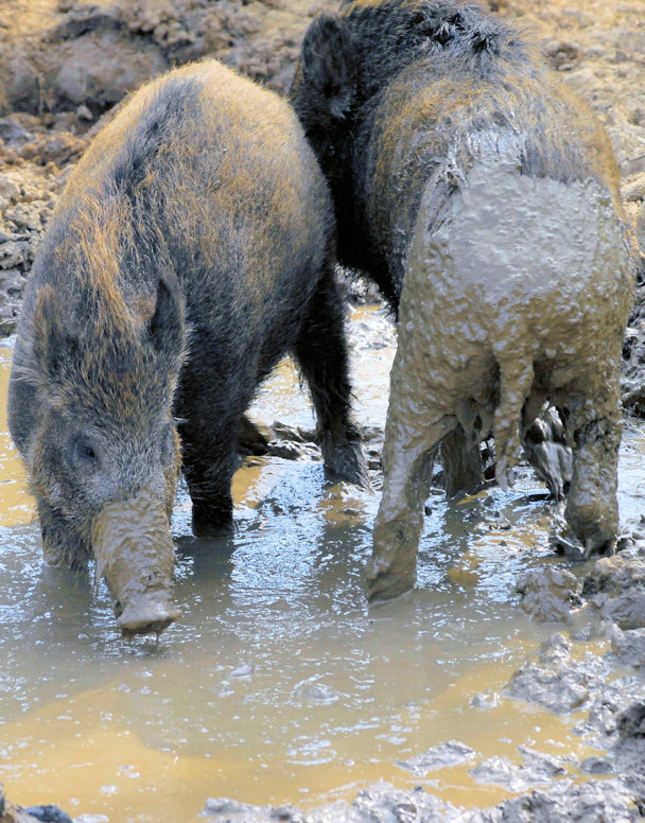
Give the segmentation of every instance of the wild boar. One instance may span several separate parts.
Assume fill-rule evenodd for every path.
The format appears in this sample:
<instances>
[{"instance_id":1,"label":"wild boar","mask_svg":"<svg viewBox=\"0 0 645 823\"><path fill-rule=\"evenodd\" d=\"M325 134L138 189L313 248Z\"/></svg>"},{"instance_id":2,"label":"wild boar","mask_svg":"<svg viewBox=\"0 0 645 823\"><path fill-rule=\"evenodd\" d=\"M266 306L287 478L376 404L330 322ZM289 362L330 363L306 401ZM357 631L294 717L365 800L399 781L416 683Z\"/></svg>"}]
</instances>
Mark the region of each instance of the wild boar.
<instances>
[{"instance_id":1,"label":"wild boar","mask_svg":"<svg viewBox=\"0 0 645 823\"><path fill-rule=\"evenodd\" d=\"M632 299L633 262L618 191L619 175L608 137L588 107L546 68L536 47L516 29L473 4L456 0L358 0L344 3L339 13L319 15L306 32L290 97L331 187L337 217L339 261L370 274L399 314L399 344L392 373L384 452L384 489L373 537L374 549L368 573L370 598L394 597L414 585L423 503L430 481L434 447L446 443L448 483L465 487L479 478L479 441L494 431L497 480L503 487L520 448L522 426L528 429L546 399L560 411L574 455L566 513L571 539L578 540L582 553L611 550L617 530L616 471L621 428L618 377L622 340Z\"/></svg>"},{"instance_id":2,"label":"wild boar","mask_svg":"<svg viewBox=\"0 0 645 823\"><path fill-rule=\"evenodd\" d=\"M346 479L364 484L367 477L358 434L350 419L350 395L341 301L334 278L335 245L333 212L327 185L290 105L211 59L170 72L137 91L93 141L65 187L35 261L20 321L10 385L9 418L11 433L26 462L40 520L46 562L83 569L91 557L113 593L118 624L124 633L160 632L177 616L172 601L173 547L169 525L179 473L183 469L193 503L193 529L197 536L210 536L232 521L231 478L235 467L239 422L259 383L285 353L292 351L311 390L326 469Z\"/></svg>"}]
</instances>

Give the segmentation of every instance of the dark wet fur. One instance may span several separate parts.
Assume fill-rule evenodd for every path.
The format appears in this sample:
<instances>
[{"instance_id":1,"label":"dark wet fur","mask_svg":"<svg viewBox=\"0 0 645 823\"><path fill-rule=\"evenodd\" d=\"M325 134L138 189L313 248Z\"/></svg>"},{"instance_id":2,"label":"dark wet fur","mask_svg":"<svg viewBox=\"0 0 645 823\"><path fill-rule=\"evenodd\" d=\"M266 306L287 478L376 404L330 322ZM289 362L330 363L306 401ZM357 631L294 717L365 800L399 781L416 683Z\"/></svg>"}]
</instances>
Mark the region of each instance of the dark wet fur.
<instances>
[{"instance_id":1,"label":"dark wet fur","mask_svg":"<svg viewBox=\"0 0 645 823\"><path fill-rule=\"evenodd\" d=\"M154 490L170 518L180 462L190 487L197 530L215 529L231 520L230 483L235 461L239 421L261 380L287 351L294 351L311 389L322 435L331 433L335 446L358 457L345 476L360 480L360 453L349 417L349 390L341 302L333 276L334 255L333 216L327 186L294 116L283 102L211 61L176 71L138 92L97 137L70 180L39 251L25 299L16 346L9 401L10 429L25 459L38 506L47 560L81 568L90 554L91 522L107 503L132 498L144 485ZM99 480L87 456L100 450L104 469Z\"/></svg>"}]
</instances>

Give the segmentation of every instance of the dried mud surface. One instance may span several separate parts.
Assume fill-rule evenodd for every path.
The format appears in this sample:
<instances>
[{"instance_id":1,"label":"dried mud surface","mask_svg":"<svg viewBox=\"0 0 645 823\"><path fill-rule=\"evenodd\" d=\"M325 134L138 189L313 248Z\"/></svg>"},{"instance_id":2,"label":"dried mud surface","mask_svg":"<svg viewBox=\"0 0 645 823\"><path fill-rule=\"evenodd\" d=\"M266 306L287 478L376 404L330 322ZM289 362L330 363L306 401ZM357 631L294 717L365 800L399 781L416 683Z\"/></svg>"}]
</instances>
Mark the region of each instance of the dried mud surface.
<instances>
[{"instance_id":1,"label":"dried mud surface","mask_svg":"<svg viewBox=\"0 0 645 823\"><path fill-rule=\"evenodd\" d=\"M107 0L15 0L0 7L0 335L13 334L23 290L39 241L68 175L89 140L124 96L149 78L172 66L209 55L283 94L288 87L304 29L317 12L336 8L335 0ZM521 794L489 810L466 810L447 804L422 790L404 792L382 783L361 791L353 803L338 802L306 813L291 807L251 807L233 800L209 799L203 817L216 821L300 821L304 823L382 821L460 821L464 823L539 821L635 821L645 818L645 532L625 536L615 557L598 560L577 576L550 563L532 569L520 586L523 608L538 622L554 623L554 636L505 684L503 695L559 713L584 712L578 732L603 753L579 764L580 771L593 777L580 785L561 778L562 766L556 759L524 747L520 767L500 757L472 763L472 776L477 782L501 785ZM621 169L623 197L640 243L645 248L645 8L641 0L488 0L495 12L532 28L544 42L547 59L592 106L609 132ZM629 412L645 417L645 302L639 289L624 346L622 401ZM276 426L255 443L251 435L247 448L294 459L318 457L309 432ZM420 754L405 767L423 770L472 758L471 751L458 741L448 741ZM368 431L367 451L378 489L382 432ZM0 787L0 821L29 821L40 819L6 803ZM373 299L373 289L356 288L349 280L348 289L353 300ZM601 642L603 654L584 650L591 639ZM482 712L489 706L487 695L481 695Z\"/></svg>"}]
</instances>

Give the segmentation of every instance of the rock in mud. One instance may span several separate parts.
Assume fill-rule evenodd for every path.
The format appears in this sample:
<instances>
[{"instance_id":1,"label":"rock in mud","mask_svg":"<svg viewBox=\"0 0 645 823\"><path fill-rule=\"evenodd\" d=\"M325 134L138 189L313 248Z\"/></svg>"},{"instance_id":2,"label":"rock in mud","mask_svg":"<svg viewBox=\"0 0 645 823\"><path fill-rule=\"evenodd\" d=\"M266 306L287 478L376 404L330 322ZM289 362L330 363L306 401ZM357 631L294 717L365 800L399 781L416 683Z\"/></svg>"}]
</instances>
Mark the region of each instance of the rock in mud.
<instances>
[{"instance_id":1,"label":"rock in mud","mask_svg":"<svg viewBox=\"0 0 645 823\"><path fill-rule=\"evenodd\" d=\"M630 772L645 776L645 700L641 699L633 702L630 706L618 715L616 724L618 739L610 753L616 765L616 770L622 772Z\"/></svg>"},{"instance_id":2,"label":"rock in mud","mask_svg":"<svg viewBox=\"0 0 645 823\"><path fill-rule=\"evenodd\" d=\"M533 619L539 622L567 622L574 610L582 605L582 600L579 594L580 587L577 579L571 572L560 566L550 565L545 567L532 569L522 578L517 582L516 591L522 595L521 606Z\"/></svg>"},{"instance_id":3,"label":"rock in mud","mask_svg":"<svg viewBox=\"0 0 645 823\"><path fill-rule=\"evenodd\" d=\"M609 558L603 558L595 563L593 571L584 580L582 594L590 599L590 603L600 619L616 623L622 630L631 630L645 628L645 558L636 555L632 552L625 552Z\"/></svg>"},{"instance_id":4,"label":"rock in mud","mask_svg":"<svg viewBox=\"0 0 645 823\"><path fill-rule=\"evenodd\" d=\"M585 735L587 740L596 747L607 750L607 759L611 770L628 778L638 776L645 778L645 681L641 678L627 677L608 684L602 684L599 693L591 707L587 720L575 731ZM593 771L593 767L602 768L588 759L581 764L583 771ZM645 786L645 779L641 781Z\"/></svg>"},{"instance_id":5,"label":"rock in mud","mask_svg":"<svg viewBox=\"0 0 645 823\"><path fill-rule=\"evenodd\" d=\"M484 760L468 772L476 784L499 786L509 792L515 793L524 792L538 785L548 783L552 780L552 775L545 774L526 766L514 764L505 757L494 756Z\"/></svg>"},{"instance_id":6,"label":"rock in mud","mask_svg":"<svg viewBox=\"0 0 645 823\"><path fill-rule=\"evenodd\" d=\"M6 802L5 794L3 786L0 782L0 823L72 823L70 816L58 807L52 804L33 806L26 808Z\"/></svg>"},{"instance_id":7,"label":"rock in mud","mask_svg":"<svg viewBox=\"0 0 645 823\"><path fill-rule=\"evenodd\" d=\"M31 816L43 823L74 823L68 814L56 806L50 804L42 805L28 807L26 810Z\"/></svg>"},{"instance_id":8,"label":"rock in mud","mask_svg":"<svg viewBox=\"0 0 645 823\"><path fill-rule=\"evenodd\" d=\"M564 713L574 711L582 707L590 697L591 674L583 666L571 664L567 661L569 646L562 643L563 635L556 635L556 640L543 645L541 654L536 662L528 662L513 674L504 691L505 696L542 706L555 713Z\"/></svg>"},{"instance_id":9,"label":"rock in mud","mask_svg":"<svg viewBox=\"0 0 645 823\"><path fill-rule=\"evenodd\" d=\"M549 778L566 774L566 769L561 758L551 756L535 750L527 746L519 746L518 749L522 756L523 765L535 773Z\"/></svg>"},{"instance_id":10,"label":"rock in mud","mask_svg":"<svg viewBox=\"0 0 645 823\"><path fill-rule=\"evenodd\" d=\"M410 771L417 777L422 777L430 771L456 765L472 759L476 752L470 747L458 741L449 741L434 746L419 754L405 761L397 761L396 765Z\"/></svg>"},{"instance_id":11,"label":"rock in mud","mask_svg":"<svg viewBox=\"0 0 645 823\"><path fill-rule=\"evenodd\" d=\"M620 663L641 669L645 669L645 628L631 629L623 631L617 626L614 626L611 635L611 643L612 653Z\"/></svg>"},{"instance_id":12,"label":"rock in mud","mask_svg":"<svg viewBox=\"0 0 645 823\"><path fill-rule=\"evenodd\" d=\"M619 684L615 682L605 686L596 697L590 708L588 717L584 723L575 730L582 734L592 735L593 743L604 748L609 748L618 740L618 719L631 705L633 697L628 690L621 689Z\"/></svg>"},{"instance_id":13,"label":"rock in mud","mask_svg":"<svg viewBox=\"0 0 645 823\"><path fill-rule=\"evenodd\" d=\"M584 580L583 594L588 596L600 592L612 595L618 595L631 588L645 586L645 558L639 557L626 557L621 553L612 557L602 558L595 563L593 572Z\"/></svg>"},{"instance_id":14,"label":"rock in mud","mask_svg":"<svg viewBox=\"0 0 645 823\"><path fill-rule=\"evenodd\" d=\"M592 775L613 773L614 769L613 765L609 759L604 757L591 756L581 761L579 765L580 771L585 774Z\"/></svg>"}]
</instances>

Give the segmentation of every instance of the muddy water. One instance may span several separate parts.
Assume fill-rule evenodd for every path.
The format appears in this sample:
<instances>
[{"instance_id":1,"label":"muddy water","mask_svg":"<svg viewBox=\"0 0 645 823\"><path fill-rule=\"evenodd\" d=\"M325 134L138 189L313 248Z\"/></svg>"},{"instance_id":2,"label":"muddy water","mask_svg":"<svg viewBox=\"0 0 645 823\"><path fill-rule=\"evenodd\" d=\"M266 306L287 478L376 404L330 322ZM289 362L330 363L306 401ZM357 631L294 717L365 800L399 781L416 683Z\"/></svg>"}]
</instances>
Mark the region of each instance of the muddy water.
<instances>
[{"instance_id":1,"label":"muddy water","mask_svg":"<svg viewBox=\"0 0 645 823\"><path fill-rule=\"evenodd\" d=\"M418 776L398 765L431 746L453 738L469 745L482 757L505 755L518 762L517 744L526 743L546 753L582 757L590 753L571 731L577 716L556 717L499 695L512 673L553 629L528 622L513 590L520 574L546 555L550 505L536 497L543 487L526 472L510 492L494 489L449 506L441 495L432 496L422 542L418 589L399 601L367 610L362 571L371 550L370 531L379 496L324 483L322 464L253 458L235 475L236 535L225 541L195 541L190 535L190 507L185 491L180 492L173 528L178 556L176 599L183 616L159 640L122 641L115 625L106 588L71 575L41 571L38 529L22 473L5 433L0 438L0 571L0 777L9 796L22 803L53 802L92 823L171 823L196 821L207 796L229 796L252 803L293 802L304 808L332 798L353 796L356 789L382 777L402 787L420 784L460 805L487 806L508 795L500 788L476 785L467 772L474 762ZM362 311L354 314L354 365L360 423L383 426L394 337L379 311ZM259 396L253 411L257 419L311 425L311 412L289 364L283 364ZM623 525L637 525L645 492L645 431L629 429L621 457L620 505ZM0 376L4 398L11 349L0 348ZM473 708L469 702L479 693L490 709Z\"/></svg>"}]
</instances>

